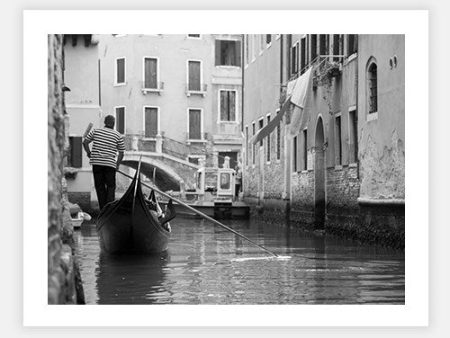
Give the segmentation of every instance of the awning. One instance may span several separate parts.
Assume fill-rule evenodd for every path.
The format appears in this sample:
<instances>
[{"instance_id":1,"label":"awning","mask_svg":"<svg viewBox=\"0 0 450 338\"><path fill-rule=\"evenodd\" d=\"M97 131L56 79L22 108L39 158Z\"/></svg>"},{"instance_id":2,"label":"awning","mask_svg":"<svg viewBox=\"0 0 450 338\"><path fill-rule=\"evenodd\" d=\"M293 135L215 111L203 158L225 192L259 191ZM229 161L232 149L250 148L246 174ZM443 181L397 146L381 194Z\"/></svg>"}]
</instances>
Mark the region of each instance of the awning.
<instances>
[{"instance_id":1,"label":"awning","mask_svg":"<svg viewBox=\"0 0 450 338\"><path fill-rule=\"evenodd\" d=\"M279 124L285 112L289 109L291 102L290 98L288 98L284 103L280 110L274 119L270 121L267 125L258 131L252 139L253 144L257 143L259 141L269 135Z\"/></svg>"}]
</instances>

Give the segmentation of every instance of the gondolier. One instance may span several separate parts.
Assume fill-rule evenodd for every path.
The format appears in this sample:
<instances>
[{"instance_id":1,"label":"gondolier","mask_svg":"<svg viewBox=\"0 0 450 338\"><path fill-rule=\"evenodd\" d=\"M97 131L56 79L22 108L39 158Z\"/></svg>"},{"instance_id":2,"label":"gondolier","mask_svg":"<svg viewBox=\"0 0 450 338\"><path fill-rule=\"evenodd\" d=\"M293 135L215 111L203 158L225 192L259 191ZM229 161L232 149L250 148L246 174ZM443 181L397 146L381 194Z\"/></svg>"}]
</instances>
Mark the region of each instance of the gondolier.
<instances>
[{"instance_id":1,"label":"gondolier","mask_svg":"<svg viewBox=\"0 0 450 338\"><path fill-rule=\"evenodd\" d=\"M115 118L111 115L106 115L104 122L104 128L100 128L92 130L88 133L83 142L83 146L90 160L92 167L95 187L99 204L101 210L108 202L112 202L115 198L116 178L116 172L123 158L125 148L123 135L114 130ZM92 152L88 145L93 141Z\"/></svg>"}]
</instances>

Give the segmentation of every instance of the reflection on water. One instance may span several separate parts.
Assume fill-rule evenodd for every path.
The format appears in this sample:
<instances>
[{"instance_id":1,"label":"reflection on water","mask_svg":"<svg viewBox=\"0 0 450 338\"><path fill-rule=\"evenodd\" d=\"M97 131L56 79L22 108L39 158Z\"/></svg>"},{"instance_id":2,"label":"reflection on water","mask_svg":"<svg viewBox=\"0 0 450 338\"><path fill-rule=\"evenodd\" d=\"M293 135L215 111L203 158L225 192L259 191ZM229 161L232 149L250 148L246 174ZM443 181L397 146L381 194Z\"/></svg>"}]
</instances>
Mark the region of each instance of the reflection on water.
<instances>
[{"instance_id":1,"label":"reflection on water","mask_svg":"<svg viewBox=\"0 0 450 338\"><path fill-rule=\"evenodd\" d=\"M371 246L359 246L352 242L321 235L300 232L281 225L250 221L230 221L226 223L246 236L280 255L291 258L274 259L265 252L223 229L204 221L178 218L171 222L173 231L168 252L154 256L109 256L101 253L94 225L83 224L82 229L76 232L77 249L87 304L306 304L310 303L325 304L344 304L367 303L404 304L404 253Z\"/></svg>"}]
</instances>

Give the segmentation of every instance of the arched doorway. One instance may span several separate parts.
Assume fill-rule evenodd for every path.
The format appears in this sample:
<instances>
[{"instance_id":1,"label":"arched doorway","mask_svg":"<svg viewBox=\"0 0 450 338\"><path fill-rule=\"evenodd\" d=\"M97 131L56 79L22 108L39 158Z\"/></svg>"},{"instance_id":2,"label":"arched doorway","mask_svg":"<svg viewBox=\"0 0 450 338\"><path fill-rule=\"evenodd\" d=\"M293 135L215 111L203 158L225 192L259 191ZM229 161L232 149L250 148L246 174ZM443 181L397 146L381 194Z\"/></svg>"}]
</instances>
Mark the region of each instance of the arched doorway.
<instances>
[{"instance_id":1,"label":"arched doorway","mask_svg":"<svg viewBox=\"0 0 450 338\"><path fill-rule=\"evenodd\" d=\"M314 178L315 185L314 186L314 207L315 229L324 229L325 221L326 202L325 183L325 150L324 143L325 143L323 122L321 117L319 117L316 127L315 139L315 143Z\"/></svg>"}]
</instances>

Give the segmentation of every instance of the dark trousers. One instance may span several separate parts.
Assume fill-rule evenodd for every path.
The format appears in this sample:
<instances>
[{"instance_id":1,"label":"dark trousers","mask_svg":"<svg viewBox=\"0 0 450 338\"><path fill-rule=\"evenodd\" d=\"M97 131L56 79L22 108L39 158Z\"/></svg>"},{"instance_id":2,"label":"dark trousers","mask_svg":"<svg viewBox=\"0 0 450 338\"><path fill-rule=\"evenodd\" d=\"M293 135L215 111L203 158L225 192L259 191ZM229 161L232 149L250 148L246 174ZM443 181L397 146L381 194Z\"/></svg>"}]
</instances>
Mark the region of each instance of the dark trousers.
<instances>
[{"instance_id":1,"label":"dark trousers","mask_svg":"<svg viewBox=\"0 0 450 338\"><path fill-rule=\"evenodd\" d=\"M115 172L116 172L115 168L107 166L93 165L93 170L94 182L98 200L100 209L101 210L106 204L115 200L115 191L116 185L115 176L116 178Z\"/></svg>"}]
</instances>

